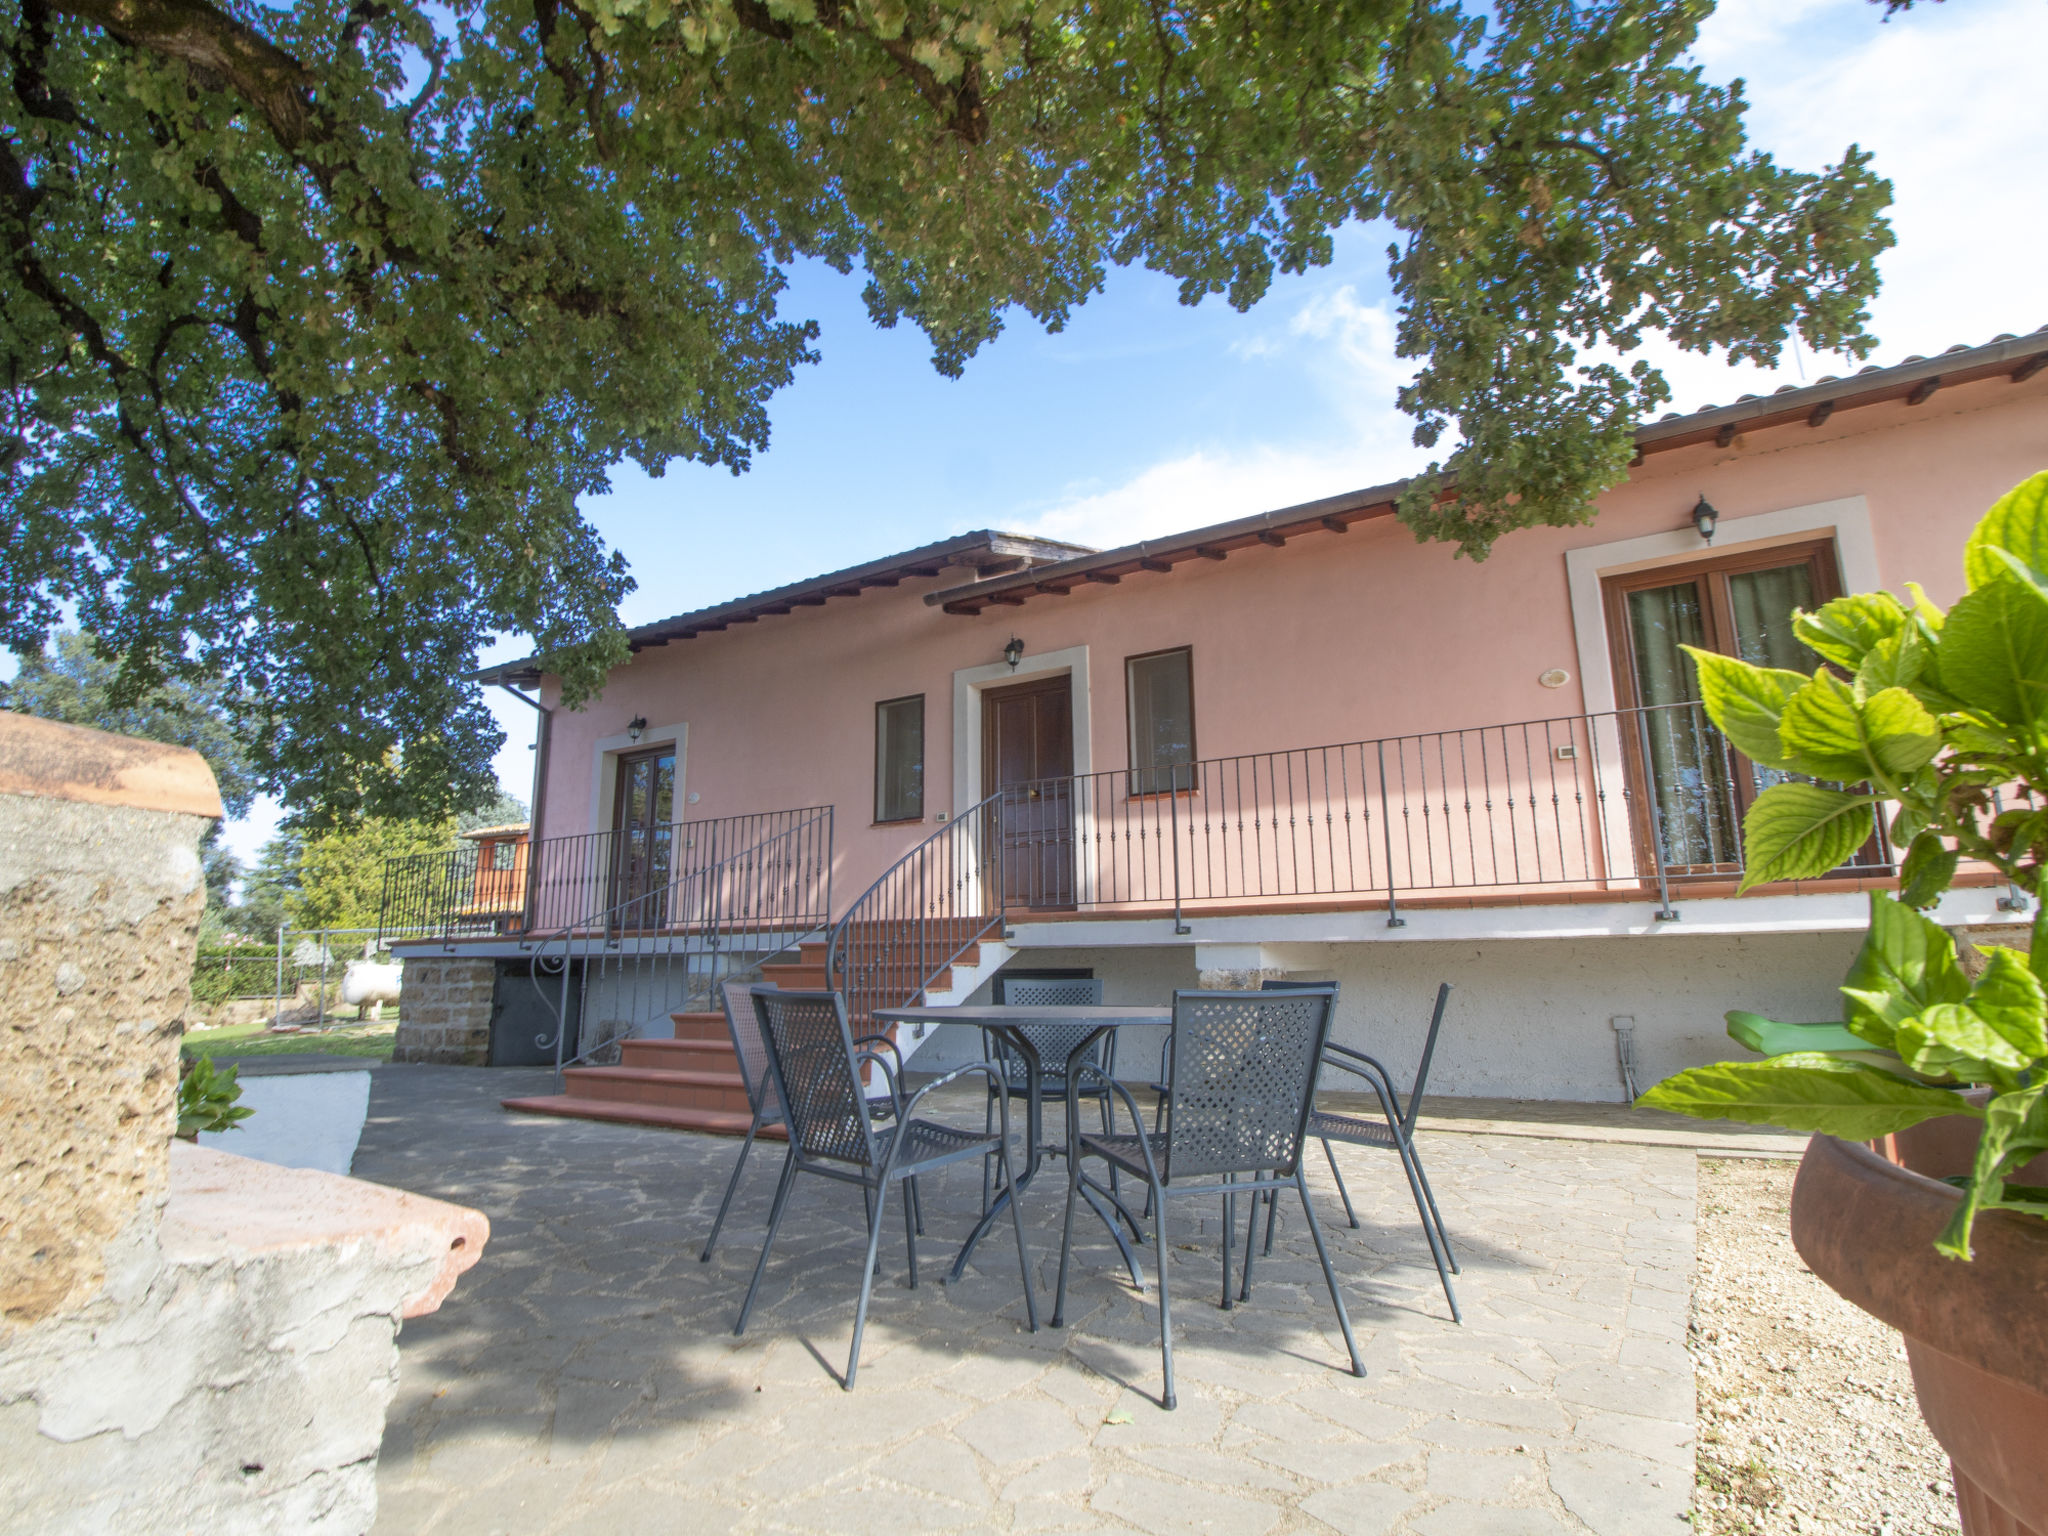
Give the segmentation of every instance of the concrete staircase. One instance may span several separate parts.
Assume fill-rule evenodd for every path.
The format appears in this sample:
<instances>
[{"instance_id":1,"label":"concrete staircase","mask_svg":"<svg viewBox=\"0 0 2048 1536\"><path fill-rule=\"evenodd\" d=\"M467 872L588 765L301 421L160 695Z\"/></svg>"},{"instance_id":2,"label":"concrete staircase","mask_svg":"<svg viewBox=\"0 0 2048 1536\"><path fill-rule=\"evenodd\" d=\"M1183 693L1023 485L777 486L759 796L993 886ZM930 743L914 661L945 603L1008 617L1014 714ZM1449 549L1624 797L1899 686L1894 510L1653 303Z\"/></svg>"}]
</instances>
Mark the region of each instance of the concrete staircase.
<instances>
[{"instance_id":1,"label":"concrete staircase","mask_svg":"<svg viewBox=\"0 0 2048 1536\"><path fill-rule=\"evenodd\" d=\"M674 1039L628 1039L618 1065L566 1068L563 1094L509 1098L501 1101L506 1109L565 1117L742 1136L751 1120L741 1070L722 1013L673 1013ZM925 987L926 1000L938 1005L962 1001L1010 958L1010 947L998 941L969 947ZM787 989L820 989L826 986L826 942L802 943L795 959L762 967L762 981ZM886 980L905 997L917 985L911 962L891 970ZM900 1048L908 1060L932 1031L898 1031ZM852 1020L856 1036L868 1032L866 1016ZM762 1134L781 1138L780 1128Z\"/></svg>"}]
</instances>

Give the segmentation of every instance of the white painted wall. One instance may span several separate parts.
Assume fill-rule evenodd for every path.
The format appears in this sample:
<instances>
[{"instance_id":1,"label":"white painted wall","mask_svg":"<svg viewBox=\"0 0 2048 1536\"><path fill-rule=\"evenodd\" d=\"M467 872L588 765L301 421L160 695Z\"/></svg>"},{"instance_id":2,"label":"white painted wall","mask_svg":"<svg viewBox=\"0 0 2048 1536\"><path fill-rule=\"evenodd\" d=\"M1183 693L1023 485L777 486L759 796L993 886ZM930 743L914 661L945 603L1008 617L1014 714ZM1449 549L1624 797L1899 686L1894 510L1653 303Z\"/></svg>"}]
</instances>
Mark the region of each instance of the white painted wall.
<instances>
[{"instance_id":1,"label":"white painted wall","mask_svg":"<svg viewBox=\"0 0 2048 1536\"><path fill-rule=\"evenodd\" d=\"M1475 942L1394 942L1286 946L1289 977L1342 983L1335 1041L1380 1057L1405 1089L1420 1055L1437 984L1448 979L1455 987L1428 1084L1431 1094L1609 1102L1623 1101L1612 1016L1634 1016L1638 1088L1687 1066L1750 1055L1726 1036L1723 1013L1739 1007L1791 1022L1839 1018L1837 988L1862 939L1858 933L1781 933L1750 936L1711 935ZM1155 1002L1198 983L1192 945L1082 950L1031 949L1009 968L1087 967L1104 980L1107 1003ZM933 1070L980 1058L979 1033L949 1026L919 1054L919 1068ZM1120 1047L1118 1076L1148 1080L1157 1066L1160 1030L1131 1030ZM1333 1075L1328 1088L1353 1086ZM989 1001L986 987L971 1000Z\"/></svg>"}]
</instances>

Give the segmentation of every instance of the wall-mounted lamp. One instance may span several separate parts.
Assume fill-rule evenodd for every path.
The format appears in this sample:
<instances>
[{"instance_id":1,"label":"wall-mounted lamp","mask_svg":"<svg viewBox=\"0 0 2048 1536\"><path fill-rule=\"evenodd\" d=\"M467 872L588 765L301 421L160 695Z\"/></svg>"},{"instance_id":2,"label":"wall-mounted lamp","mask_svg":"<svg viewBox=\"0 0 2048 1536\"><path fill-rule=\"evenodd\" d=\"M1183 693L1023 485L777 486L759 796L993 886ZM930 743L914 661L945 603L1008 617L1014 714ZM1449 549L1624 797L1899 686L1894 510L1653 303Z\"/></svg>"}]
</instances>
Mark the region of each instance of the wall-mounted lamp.
<instances>
[{"instance_id":1,"label":"wall-mounted lamp","mask_svg":"<svg viewBox=\"0 0 2048 1536\"><path fill-rule=\"evenodd\" d=\"M1012 637L1006 644L1003 650L1003 655L1010 668L1014 671L1020 663L1025 649L1025 643L1019 638Z\"/></svg>"},{"instance_id":2,"label":"wall-mounted lamp","mask_svg":"<svg viewBox=\"0 0 2048 1536\"><path fill-rule=\"evenodd\" d=\"M1690 517L1703 542L1710 545L1715 531L1719 513L1702 494L1691 511Z\"/></svg>"},{"instance_id":3,"label":"wall-mounted lamp","mask_svg":"<svg viewBox=\"0 0 2048 1536\"><path fill-rule=\"evenodd\" d=\"M628 722L627 730L628 740L636 744L640 739L648 724L644 716L637 715Z\"/></svg>"}]
</instances>

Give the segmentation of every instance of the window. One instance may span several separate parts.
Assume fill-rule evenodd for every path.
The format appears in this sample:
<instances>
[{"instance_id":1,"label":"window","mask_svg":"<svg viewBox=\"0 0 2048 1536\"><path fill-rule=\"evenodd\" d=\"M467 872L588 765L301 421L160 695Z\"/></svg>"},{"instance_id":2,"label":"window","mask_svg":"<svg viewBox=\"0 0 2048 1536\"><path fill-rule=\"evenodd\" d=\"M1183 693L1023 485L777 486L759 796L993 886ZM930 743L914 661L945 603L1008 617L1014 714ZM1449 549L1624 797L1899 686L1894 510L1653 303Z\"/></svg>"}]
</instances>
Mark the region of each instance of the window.
<instances>
[{"instance_id":1,"label":"window","mask_svg":"<svg viewBox=\"0 0 2048 1536\"><path fill-rule=\"evenodd\" d=\"M1151 794L1193 788L1192 764L1196 761L1190 648L1181 648L1128 658L1126 662L1132 794Z\"/></svg>"},{"instance_id":2,"label":"window","mask_svg":"<svg viewBox=\"0 0 2048 1536\"><path fill-rule=\"evenodd\" d=\"M489 857L488 866L492 871L509 871L515 868L517 844L511 841L493 841L488 844Z\"/></svg>"},{"instance_id":3,"label":"window","mask_svg":"<svg viewBox=\"0 0 2048 1536\"><path fill-rule=\"evenodd\" d=\"M1815 609L1839 591L1833 543L1826 539L1612 577L1604 584L1620 703L1641 710L1640 726L1629 726L1631 756L1647 751L1660 819L1665 863L1700 870L1730 867L1739 862L1738 832L1742 815L1761 789L1787 775L1757 766L1736 754L1705 718L1695 664L1681 646L1721 652L1759 665L1811 673L1821 662L1791 631L1793 609Z\"/></svg>"},{"instance_id":4,"label":"window","mask_svg":"<svg viewBox=\"0 0 2048 1536\"><path fill-rule=\"evenodd\" d=\"M875 821L882 822L921 820L924 814L923 785L924 759L924 697L920 695L879 702L876 707L876 730Z\"/></svg>"}]
</instances>

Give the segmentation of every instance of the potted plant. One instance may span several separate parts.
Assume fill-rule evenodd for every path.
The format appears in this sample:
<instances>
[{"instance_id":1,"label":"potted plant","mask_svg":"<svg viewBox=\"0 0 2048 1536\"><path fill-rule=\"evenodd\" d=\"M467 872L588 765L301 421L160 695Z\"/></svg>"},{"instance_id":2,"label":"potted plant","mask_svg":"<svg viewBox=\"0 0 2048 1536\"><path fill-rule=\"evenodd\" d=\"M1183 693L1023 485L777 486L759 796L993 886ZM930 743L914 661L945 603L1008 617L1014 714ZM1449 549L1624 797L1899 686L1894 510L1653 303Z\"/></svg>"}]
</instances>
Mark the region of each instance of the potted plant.
<instances>
[{"instance_id":1,"label":"potted plant","mask_svg":"<svg viewBox=\"0 0 2048 1536\"><path fill-rule=\"evenodd\" d=\"M1810 677L1695 650L1705 710L1740 753L1787 777L1764 790L1746 815L1743 886L1818 876L1840 865L1869 836L1873 814L1888 814L1895 846L1905 847L1897 896L1873 892L1868 935L1842 987L1845 1026L1873 1051L1802 1053L1688 1069L1653 1087L1639 1102L1697 1117L1738 1119L1816 1133L1795 1182L1791 1232L1801 1256L1828 1285L1904 1333L1923 1415L1951 1458L1967 1536L2048 1536L2048 1167L2048 915L2039 911L2044 854L2048 854L2048 472L2019 485L1988 510L1965 549L1968 592L1945 614L1911 586L1905 602L1883 591L1846 597L1794 617L1797 635L1826 663ZM1966 860L2027 892L2037 910L2028 951L1986 946L1981 974L1966 975L1951 934L1929 915Z\"/></svg>"}]
</instances>

